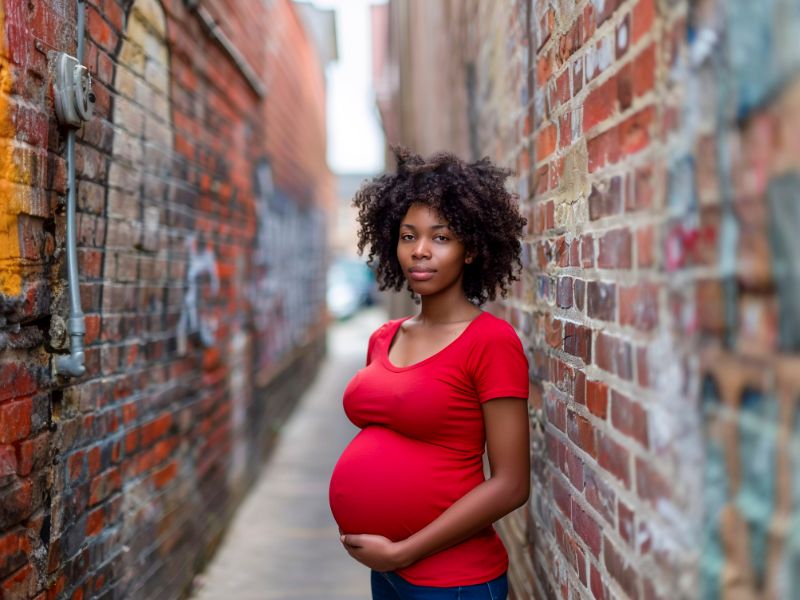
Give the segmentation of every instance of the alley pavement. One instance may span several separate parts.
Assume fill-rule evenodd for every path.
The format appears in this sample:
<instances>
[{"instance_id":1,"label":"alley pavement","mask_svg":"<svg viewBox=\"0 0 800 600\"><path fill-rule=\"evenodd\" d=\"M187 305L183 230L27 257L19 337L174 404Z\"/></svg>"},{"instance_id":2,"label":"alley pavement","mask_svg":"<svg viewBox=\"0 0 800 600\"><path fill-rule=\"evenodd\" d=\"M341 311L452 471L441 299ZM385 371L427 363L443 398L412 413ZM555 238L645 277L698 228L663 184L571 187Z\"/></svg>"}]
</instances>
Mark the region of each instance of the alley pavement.
<instances>
[{"instance_id":1,"label":"alley pavement","mask_svg":"<svg viewBox=\"0 0 800 600\"><path fill-rule=\"evenodd\" d=\"M328 506L328 482L335 463L344 448L358 430L347 419L342 410L341 397L347 382L364 363L369 334L385 320L384 312L371 307L346 322L333 325L328 332L328 354L312 384L281 431L276 445L259 478L237 512L222 543L205 572L197 578L193 600L364 600L370 599L369 570L352 559L338 541L338 529Z\"/></svg>"}]
</instances>

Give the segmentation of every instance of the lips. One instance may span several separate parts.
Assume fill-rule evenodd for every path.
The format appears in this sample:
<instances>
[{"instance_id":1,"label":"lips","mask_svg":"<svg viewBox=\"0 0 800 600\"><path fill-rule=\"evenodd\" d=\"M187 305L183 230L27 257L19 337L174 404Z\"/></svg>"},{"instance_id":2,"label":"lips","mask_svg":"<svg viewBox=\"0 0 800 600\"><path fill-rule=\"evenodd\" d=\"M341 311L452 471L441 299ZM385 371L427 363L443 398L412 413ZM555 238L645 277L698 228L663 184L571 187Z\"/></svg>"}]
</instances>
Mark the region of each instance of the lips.
<instances>
[{"instance_id":1,"label":"lips","mask_svg":"<svg viewBox=\"0 0 800 600\"><path fill-rule=\"evenodd\" d=\"M409 269L409 276L411 280L418 281L424 281L428 280L432 278L435 270L426 267L416 266Z\"/></svg>"}]
</instances>

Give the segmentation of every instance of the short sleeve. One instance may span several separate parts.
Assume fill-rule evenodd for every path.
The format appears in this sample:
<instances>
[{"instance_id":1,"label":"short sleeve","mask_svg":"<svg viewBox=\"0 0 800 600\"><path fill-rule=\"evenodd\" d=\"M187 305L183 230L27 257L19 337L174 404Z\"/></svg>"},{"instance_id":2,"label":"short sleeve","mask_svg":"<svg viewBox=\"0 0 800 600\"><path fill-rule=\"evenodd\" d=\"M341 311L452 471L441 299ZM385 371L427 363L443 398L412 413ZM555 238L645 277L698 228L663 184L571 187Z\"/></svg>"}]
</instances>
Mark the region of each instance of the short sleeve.
<instances>
[{"instance_id":1,"label":"short sleeve","mask_svg":"<svg viewBox=\"0 0 800 600\"><path fill-rule=\"evenodd\" d=\"M375 331L370 335L367 349L366 364L367 367L371 363L373 350L378 333L380 331L380 327L379 329Z\"/></svg>"},{"instance_id":2,"label":"short sleeve","mask_svg":"<svg viewBox=\"0 0 800 600\"><path fill-rule=\"evenodd\" d=\"M371 363L374 349L376 345L377 341L380 336L385 330L388 324L386 323L382 325L370 335L368 343L366 361L366 367Z\"/></svg>"},{"instance_id":3,"label":"short sleeve","mask_svg":"<svg viewBox=\"0 0 800 600\"><path fill-rule=\"evenodd\" d=\"M527 398L529 387L528 361L519 338L513 327L503 320L498 320L491 330L486 331L477 341L470 358L470 370L478 399L482 403L492 399L504 397Z\"/></svg>"}]
</instances>

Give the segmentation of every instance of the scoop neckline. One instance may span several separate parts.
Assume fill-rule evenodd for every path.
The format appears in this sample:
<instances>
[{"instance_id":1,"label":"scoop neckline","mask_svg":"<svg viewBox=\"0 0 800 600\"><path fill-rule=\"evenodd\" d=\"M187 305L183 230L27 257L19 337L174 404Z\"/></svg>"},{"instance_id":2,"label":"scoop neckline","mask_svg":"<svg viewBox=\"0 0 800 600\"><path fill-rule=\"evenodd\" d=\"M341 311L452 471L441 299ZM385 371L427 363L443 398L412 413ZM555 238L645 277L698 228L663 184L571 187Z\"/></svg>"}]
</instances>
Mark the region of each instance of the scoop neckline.
<instances>
[{"instance_id":1,"label":"scoop neckline","mask_svg":"<svg viewBox=\"0 0 800 600\"><path fill-rule=\"evenodd\" d=\"M470 330L473 326L487 311L482 311L479 315L472 319L460 334L448 344L438 351L430 356L413 364L401 367L393 364L389 358L389 350L402 323L416 315L411 315L397 320L396 325L391 329L388 337L388 341L384 346L381 356L382 361L389 370L400 372L416 368L425 364L435 359L459 342Z\"/></svg>"}]
</instances>

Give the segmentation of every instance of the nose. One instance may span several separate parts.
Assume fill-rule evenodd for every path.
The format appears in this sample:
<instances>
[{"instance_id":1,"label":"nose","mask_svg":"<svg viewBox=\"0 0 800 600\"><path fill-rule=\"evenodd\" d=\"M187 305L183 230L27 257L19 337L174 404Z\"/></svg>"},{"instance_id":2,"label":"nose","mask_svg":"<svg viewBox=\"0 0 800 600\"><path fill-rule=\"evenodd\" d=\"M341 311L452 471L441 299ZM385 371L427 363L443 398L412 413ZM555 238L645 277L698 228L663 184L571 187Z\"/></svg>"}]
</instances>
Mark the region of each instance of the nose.
<instances>
[{"instance_id":1,"label":"nose","mask_svg":"<svg viewBox=\"0 0 800 600\"><path fill-rule=\"evenodd\" d=\"M430 258L430 249L427 241L424 237L420 237L414 247L412 253L412 257L416 259L426 258Z\"/></svg>"}]
</instances>

